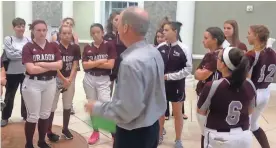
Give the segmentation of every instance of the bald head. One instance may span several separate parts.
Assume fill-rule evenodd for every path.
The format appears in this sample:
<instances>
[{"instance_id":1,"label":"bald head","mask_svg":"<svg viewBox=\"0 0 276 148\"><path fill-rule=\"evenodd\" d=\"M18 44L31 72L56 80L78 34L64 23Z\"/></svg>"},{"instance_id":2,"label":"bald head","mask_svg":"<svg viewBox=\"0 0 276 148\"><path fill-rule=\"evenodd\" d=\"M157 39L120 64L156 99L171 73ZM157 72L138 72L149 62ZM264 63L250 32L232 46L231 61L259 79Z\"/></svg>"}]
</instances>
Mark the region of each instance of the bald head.
<instances>
[{"instance_id":1,"label":"bald head","mask_svg":"<svg viewBox=\"0 0 276 148\"><path fill-rule=\"evenodd\" d=\"M144 10L140 8L136 7L130 7L128 8L122 12L122 24L125 25L125 24L130 25L134 32L141 36L145 36L148 30L150 22L149 21L148 13Z\"/></svg>"}]
</instances>

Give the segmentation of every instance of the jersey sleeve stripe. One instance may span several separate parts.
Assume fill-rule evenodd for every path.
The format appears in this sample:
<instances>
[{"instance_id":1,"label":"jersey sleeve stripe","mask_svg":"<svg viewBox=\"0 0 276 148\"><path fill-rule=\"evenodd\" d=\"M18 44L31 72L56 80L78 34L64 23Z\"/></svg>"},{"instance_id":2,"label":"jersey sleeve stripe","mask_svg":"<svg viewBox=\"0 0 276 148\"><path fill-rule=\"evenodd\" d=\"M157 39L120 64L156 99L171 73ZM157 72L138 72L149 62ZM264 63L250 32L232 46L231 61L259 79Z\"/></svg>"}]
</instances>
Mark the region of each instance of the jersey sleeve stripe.
<instances>
[{"instance_id":1,"label":"jersey sleeve stripe","mask_svg":"<svg viewBox=\"0 0 276 148\"><path fill-rule=\"evenodd\" d=\"M221 80L217 80L213 81L212 86L211 84L211 88L208 95L206 100L200 108L199 110L204 111L208 110L209 107L211 103L211 100L215 93L217 89L221 83L224 79L219 79Z\"/></svg>"}]
</instances>

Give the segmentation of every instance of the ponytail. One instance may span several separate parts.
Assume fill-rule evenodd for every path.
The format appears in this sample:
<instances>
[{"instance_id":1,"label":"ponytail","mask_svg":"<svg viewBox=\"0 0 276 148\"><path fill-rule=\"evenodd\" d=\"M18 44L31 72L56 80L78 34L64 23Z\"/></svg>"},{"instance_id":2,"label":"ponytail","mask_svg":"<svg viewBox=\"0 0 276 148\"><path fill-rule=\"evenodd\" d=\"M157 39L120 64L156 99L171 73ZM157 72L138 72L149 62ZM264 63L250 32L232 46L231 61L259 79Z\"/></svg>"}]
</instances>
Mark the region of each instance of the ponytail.
<instances>
[{"instance_id":1,"label":"ponytail","mask_svg":"<svg viewBox=\"0 0 276 148\"><path fill-rule=\"evenodd\" d=\"M31 24L29 24L29 29L31 32L31 39L33 40L34 39L34 35L32 31L33 31L33 25Z\"/></svg>"},{"instance_id":2,"label":"ponytail","mask_svg":"<svg viewBox=\"0 0 276 148\"><path fill-rule=\"evenodd\" d=\"M248 59L245 55L243 51L238 48L234 47L228 47L223 50L222 60L223 62L231 73L232 73L229 80L230 82L230 88L236 90L240 88L245 80L247 76L249 64L249 60Z\"/></svg>"},{"instance_id":3,"label":"ponytail","mask_svg":"<svg viewBox=\"0 0 276 148\"><path fill-rule=\"evenodd\" d=\"M239 89L241 87L247 76L248 71L249 61L247 57L243 55L240 60L240 62L236 67L236 69L232 71L232 75L230 79L230 88L235 89Z\"/></svg>"}]
</instances>

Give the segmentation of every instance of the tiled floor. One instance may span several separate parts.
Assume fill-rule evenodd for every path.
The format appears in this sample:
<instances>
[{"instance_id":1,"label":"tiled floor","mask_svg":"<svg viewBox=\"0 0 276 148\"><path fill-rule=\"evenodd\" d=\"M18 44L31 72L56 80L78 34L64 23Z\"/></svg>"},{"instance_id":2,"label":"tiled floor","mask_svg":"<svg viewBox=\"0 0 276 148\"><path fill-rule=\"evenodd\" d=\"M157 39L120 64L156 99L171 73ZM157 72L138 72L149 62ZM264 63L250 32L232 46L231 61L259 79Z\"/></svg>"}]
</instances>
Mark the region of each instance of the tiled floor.
<instances>
[{"instance_id":1,"label":"tiled floor","mask_svg":"<svg viewBox=\"0 0 276 148\"><path fill-rule=\"evenodd\" d=\"M194 91L194 86L193 82L189 82L187 88L187 98L185 104L185 110L190 119L184 121L183 135L182 138L185 148L200 148L200 133L195 114L196 100L196 96ZM90 136L92 129L89 122L89 117L84 111L83 106L86 101L84 92L82 86L83 73L81 72L77 75L76 88L76 92L74 100L74 106L76 113L75 115L71 116L70 124L69 127L79 133L87 139ZM276 123L274 123L276 120L275 116L276 110L276 93L275 90L272 94L269 104L262 116L260 120L260 124L266 132L272 148L276 148ZM172 118L164 124L167 131L167 135L165 135L164 143L158 147L163 148L172 148L174 143L174 127L173 118ZM95 145L89 147L94 148L112 148L112 142L111 135L105 132L101 132L101 140ZM15 101L15 106L11 120L11 122L21 122L20 111L20 96L18 92ZM62 105L60 100L58 105L58 109L55 116L54 120L54 124L58 125L62 125ZM254 144L253 148L258 148L260 147L254 138Z\"/></svg>"}]
</instances>

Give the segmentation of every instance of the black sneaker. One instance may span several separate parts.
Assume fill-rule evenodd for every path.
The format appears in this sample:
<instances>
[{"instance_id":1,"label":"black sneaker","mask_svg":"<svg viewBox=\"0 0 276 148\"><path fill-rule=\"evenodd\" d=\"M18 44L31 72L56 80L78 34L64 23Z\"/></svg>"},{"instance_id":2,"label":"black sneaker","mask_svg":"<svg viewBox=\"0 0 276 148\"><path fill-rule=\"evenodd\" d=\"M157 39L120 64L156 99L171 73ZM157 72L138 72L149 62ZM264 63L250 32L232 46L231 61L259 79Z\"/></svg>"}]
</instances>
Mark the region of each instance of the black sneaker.
<instances>
[{"instance_id":1,"label":"black sneaker","mask_svg":"<svg viewBox=\"0 0 276 148\"><path fill-rule=\"evenodd\" d=\"M38 147L41 148L52 148L44 141L42 142L38 142Z\"/></svg>"},{"instance_id":2,"label":"black sneaker","mask_svg":"<svg viewBox=\"0 0 276 148\"><path fill-rule=\"evenodd\" d=\"M59 140L59 138L60 136L54 133L47 133L47 138L48 136L49 141L54 142L60 141Z\"/></svg>"},{"instance_id":3,"label":"black sneaker","mask_svg":"<svg viewBox=\"0 0 276 148\"><path fill-rule=\"evenodd\" d=\"M65 139L69 140L73 139L73 136L69 130L62 130L62 134L64 135Z\"/></svg>"}]
</instances>

